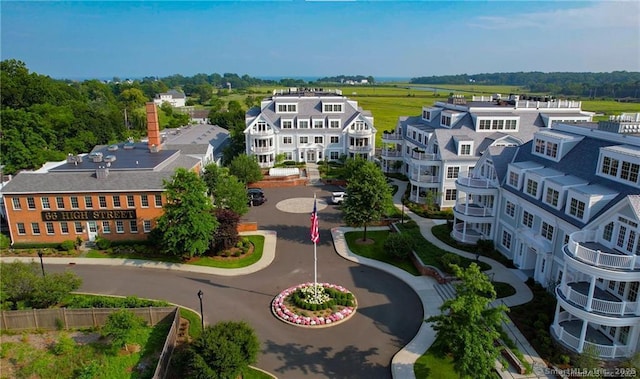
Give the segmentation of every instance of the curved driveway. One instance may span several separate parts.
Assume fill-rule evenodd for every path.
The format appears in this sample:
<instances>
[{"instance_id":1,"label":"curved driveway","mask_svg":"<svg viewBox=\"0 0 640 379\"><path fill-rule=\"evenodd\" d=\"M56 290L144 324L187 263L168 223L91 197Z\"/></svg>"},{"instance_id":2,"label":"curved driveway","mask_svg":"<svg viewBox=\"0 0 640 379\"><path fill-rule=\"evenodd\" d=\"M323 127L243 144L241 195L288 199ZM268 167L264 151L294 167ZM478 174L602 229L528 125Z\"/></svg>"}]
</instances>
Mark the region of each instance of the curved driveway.
<instances>
[{"instance_id":1,"label":"curved driveway","mask_svg":"<svg viewBox=\"0 0 640 379\"><path fill-rule=\"evenodd\" d=\"M315 191L319 199L329 200L331 192L318 187L264 189L268 200L264 205L251 208L244 220L257 221L260 229L277 231L276 258L270 266L254 274L235 277L225 277L206 274L127 267L76 265L71 268L85 279L81 291L163 299L197 310L199 306L197 295L198 289L204 292L203 304L206 323L211 324L223 320L245 320L255 329L263 346L256 366L273 373L280 378L391 378L390 363L393 355L412 339L423 321L422 304L414 291L400 280L389 274L345 260L336 254L331 237L330 228L342 225L340 211L331 205L319 212L320 241L317 247L318 265L318 281L335 283L345 286L356 295L359 305L356 315L345 323L328 328L314 330L295 327L280 322L270 314L270 302L280 291L296 284L313 280L313 245L309 239L310 212L289 213L278 210L275 205L282 200L297 197L312 197ZM50 265L47 270L60 271L65 267Z\"/></svg>"}]
</instances>

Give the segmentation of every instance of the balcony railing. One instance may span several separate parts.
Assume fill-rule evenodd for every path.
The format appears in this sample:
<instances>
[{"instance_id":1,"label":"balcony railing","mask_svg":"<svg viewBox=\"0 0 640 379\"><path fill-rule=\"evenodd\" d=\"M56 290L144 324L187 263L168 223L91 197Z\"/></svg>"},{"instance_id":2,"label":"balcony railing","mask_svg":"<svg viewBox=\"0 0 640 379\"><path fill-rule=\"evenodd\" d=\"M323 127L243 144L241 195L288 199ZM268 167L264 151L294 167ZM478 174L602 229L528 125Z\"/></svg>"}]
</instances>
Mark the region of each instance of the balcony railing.
<instances>
[{"instance_id":1,"label":"balcony railing","mask_svg":"<svg viewBox=\"0 0 640 379\"><path fill-rule=\"evenodd\" d=\"M402 152L397 150L384 150L384 148L381 152L381 155L384 157L402 157Z\"/></svg>"},{"instance_id":2,"label":"balcony railing","mask_svg":"<svg viewBox=\"0 0 640 379\"><path fill-rule=\"evenodd\" d=\"M582 352L590 347L595 350L598 357L603 358L620 358L628 356L628 347L623 345L614 345L616 344L608 345L598 344L584 340ZM553 324L552 328L555 334L556 338L576 351L578 351L580 343L580 339L567 331L562 326Z\"/></svg>"},{"instance_id":3,"label":"balcony railing","mask_svg":"<svg viewBox=\"0 0 640 379\"><path fill-rule=\"evenodd\" d=\"M383 133L382 136L382 140L388 140L397 141L402 140L402 135L394 133Z\"/></svg>"},{"instance_id":4,"label":"balcony railing","mask_svg":"<svg viewBox=\"0 0 640 379\"><path fill-rule=\"evenodd\" d=\"M596 242L596 231L592 230L585 230L572 233L570 236L569 242L566 249L571 256L586 263L599 267L617 269L634 270L639 268L636 265L637 255L628 255L603 252L600 250L589 248L584 245L585 242Z\"/></svg>"},{"instance_id":5,"label":"balcony railing","mask_svg":"<svg viewBox=\"0 0 640 379\"><path fill-rule=\"evenodd\" d=\"M348 129L348 133L352 135L367 135L372 134L372 130L370 129L350 129L352 128Z\"/></svg>"},{"instance_id":6,"label":"balcony railing","mask_svg":"<svg viewBox=\"0 0 640 379\"><path fill-rule=\"evenodd\" d=\"M460 242L464 243L473 244L482 238L482 235L468 226L466 232L463 233L463 227L464 223L460 223L455 225L451 233L451 236Z\"/></svg>"},{"instance_id":7,"label":"balcony railing","mask_svg":"<svg viewBox=\"0 0 640 379\"><path fill-rule=\"evenodd\" d=\"M440 181L439 176L430 175L426 174L413 173L409 176L411 180L423 183L436 183Z\"/></svg>"},{"instance_id":8,"label":"balcony railing","mask_svg":"<svg viewBox=\"0 0 640 379\"><path fill-rule=\"evenodd\" d=\"M274 134L274 131L271 129L267 129L269 130L253 130L251 131L251 135L269 135Z\"/></svg>"},{"instance_id":9,"label":"balcony railing","mask_svg":"<svg viewBox=\"0 0 640 379\"><path fill-rule=\"evenodd\" d=\"M257 153L261 153L270 152L274 150L275 148L274 146L258 147L254 146L253 148L252 146L252 152Z\"/></svg>"},{"instance_id":10,"label":"balcony railing","mask_svg":"<svg viewBox=\"0 0 640 379\"><path fill-rule=\"evenodd\" d=\"M473 204L460 203L455 205L455 210L465 215L474 216L481 216L483 217L492 216L493 212L493 208L485 207L481 205Z\"/></svg>"},{"instance_id":11,"label":"balcony railing","mask_svg":"<svg viewBox=\"0 0 640 379\"><path fill-rule=\"evenodd\" d=\"M436 160L436 158L437 154L418 152L413 151L411 154L411 158L415 160L427 161L431 161Z\"/></svg>"},{"instance_id":12,"label":"balcony railing","mask_svg":"<svg viewBox=\"0 0 640 379\"><path fill-rule=\"evenodd\" d=\"M356 151L370 151L371 149L371 145L362 146L350 145L349 146L349 150Z\"/></svg>"},{"instance_id":13,"label":"balcony railing","mask_svg":"<svg viewBox=\"0 0 640 379\"><path fill-rule=\"evenodd\" d=\"M456 180L458 184L469 187L478 188L495 188L495 186L490 180L483 178L461 177L460 177Z\"/></svg>"},{"instance_id":14,"label":"balcony railing","mask_svg":"<svg viewBox=\"0 0 640 379\"><path fill-rule=\"evenodd\" d=\"M600 299L593 297L591 303L591 311L618 316L627 315L635 315L638 306L638 302L617 301L611 301ZM588 296L573 289L567 284L565 284L557 287L562 297L570 301L579 307L585 310L589 310Z\"/></svg>"}]
</instances>

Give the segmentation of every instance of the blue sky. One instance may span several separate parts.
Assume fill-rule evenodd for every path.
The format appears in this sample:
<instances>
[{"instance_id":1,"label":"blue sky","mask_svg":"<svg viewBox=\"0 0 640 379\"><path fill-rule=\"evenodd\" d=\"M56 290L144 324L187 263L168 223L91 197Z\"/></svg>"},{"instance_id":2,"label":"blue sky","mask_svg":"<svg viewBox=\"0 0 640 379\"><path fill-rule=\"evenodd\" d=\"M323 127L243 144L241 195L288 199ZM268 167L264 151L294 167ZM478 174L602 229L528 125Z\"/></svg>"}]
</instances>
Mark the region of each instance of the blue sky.
<instances>
[{"instance_id":1,"label":"blue sky","mask_svg":"<svg viewBox=\"0 0 640 379\"><path fill-rule=\"evenodd\" d=\"M214 1L56 2L4 1L0 2L1 28L1 59L22 59L30 70L57 78L97 78L183 75L188 76L198 73L234 73L253 76L327 76L344 74L407 77L468 73L539 71L606 72L619 70L640 71L640 2L522 1L451 1L447 2L425 1Z\"/></svg>"}]
</instances>

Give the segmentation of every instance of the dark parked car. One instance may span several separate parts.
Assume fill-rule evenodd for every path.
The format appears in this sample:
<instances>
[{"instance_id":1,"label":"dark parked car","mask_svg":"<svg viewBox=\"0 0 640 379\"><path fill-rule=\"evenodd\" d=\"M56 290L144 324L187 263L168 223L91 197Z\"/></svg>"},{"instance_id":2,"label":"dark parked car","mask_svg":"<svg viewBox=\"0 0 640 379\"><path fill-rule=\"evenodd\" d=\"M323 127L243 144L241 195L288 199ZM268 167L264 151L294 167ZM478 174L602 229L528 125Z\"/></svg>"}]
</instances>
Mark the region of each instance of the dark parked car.
<instances>
[{"instance_id":1,"label":"dark parked car","mask_svg":"<svg viewBox=\"0 0 640 379\"><path fill-rule=\"evenodd\" d=\"M250 188L247 190L248 196L248 205L253 206L257 206L263 204L267 199L265 196L263 191L259 188Z\"/></svg>"}]
</instances>

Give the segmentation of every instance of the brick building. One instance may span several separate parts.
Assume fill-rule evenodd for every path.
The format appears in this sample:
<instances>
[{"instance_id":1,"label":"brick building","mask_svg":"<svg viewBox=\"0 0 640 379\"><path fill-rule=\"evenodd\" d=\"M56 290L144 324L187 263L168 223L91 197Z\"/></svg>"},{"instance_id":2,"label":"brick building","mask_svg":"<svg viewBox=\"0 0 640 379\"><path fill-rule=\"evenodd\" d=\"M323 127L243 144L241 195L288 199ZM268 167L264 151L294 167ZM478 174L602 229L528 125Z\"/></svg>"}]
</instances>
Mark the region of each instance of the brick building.
<instances>
[{"instance_id":1,"label":"brick building","mask_svg":"<svg viewBox=\"0 0 640 379\"><path fill-rule=\"evenodd\" d=\"M210 142L214 137L219 142L228 136L212 125L190 127L184 131L172 131L172 135L163 136L159 128L156 106L152 103L146 105L148 125L148 142L137 142L130 141L106 146L96 146L89 154L69 155L65 161L48 163L38 170L21 172L4 185L2 192L10 235L13 244L28 243L56 243L80 238L84 241L94 241L98 235L111 240L143 240L155 226L156 220L163 212L163 205L166 200L163 181L170 178L178 167L200 172L203 166L214 159L214 148ZM181 136L179 143L171 143L176 134ZM185 140L186 135L192 135L193 142Z\"/></svg>"}]
</instances>

